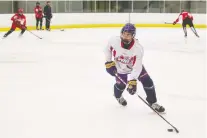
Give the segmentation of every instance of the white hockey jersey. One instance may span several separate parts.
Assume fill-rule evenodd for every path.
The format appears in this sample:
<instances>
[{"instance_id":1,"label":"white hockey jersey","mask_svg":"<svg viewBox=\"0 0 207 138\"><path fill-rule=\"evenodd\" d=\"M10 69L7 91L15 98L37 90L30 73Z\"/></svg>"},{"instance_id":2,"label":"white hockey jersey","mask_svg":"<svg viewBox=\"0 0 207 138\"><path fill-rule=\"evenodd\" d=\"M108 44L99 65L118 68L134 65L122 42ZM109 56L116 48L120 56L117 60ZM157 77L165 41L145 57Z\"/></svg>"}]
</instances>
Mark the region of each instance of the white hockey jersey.
<instances>
[{"instance_id":1,"label":"white hockey jersey","mask_svg":"<svg viewBox=\"0 0 207 138\"><path fill-rule=\"evenodd\" d=\"M106 56L106 61L112 61L114 60L116 64L117 72L120 74L130 74L128 81L129 80L138 79L139 76L142 70L142 64L143 52L143 48L135 38L134 39L132 42L132 43L128 49L123 48L123 42L122 44L121 39L118 35L117 37L112 37L109 41L107 46L104 50L105 58Z\"/></svg>"}]
</instances>

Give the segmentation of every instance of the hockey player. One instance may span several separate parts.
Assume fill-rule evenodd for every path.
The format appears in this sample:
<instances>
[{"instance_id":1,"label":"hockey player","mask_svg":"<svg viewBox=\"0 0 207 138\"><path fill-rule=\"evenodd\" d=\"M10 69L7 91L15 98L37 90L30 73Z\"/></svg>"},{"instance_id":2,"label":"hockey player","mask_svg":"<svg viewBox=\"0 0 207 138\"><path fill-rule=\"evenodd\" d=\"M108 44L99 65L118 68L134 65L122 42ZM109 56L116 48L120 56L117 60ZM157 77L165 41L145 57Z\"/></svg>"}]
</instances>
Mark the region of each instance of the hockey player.
<instances>
[{"instance_id":1,"label":"hockey player","mask_svg":"<svg viewBox=\"0 0 207 138\"><path fill-rule=\"evenodd\" d=\"M44 30L42 28L43 16L43 12L42 7L41 7L39 2L36 2L36 8L35 6L34 11L36 19L36 30L39 30L38 26L40 22L40 30Z\"/></svg>"},{"instance_id":2,"label":"hockey player","mask_svg":"<svg viewBox=\"0 0 207 138\"><path fill-rule=\"evenodd\" d=\"M139 43L137 39L135 39L136 31L136 29L134 25L130 23L128 23L122 28L121 32L121 36L119 37L114 37L110 39L108 44L104 51L106 59L106 64L105 62L106 70L110 75L111 75L116 77L116 82L114 85L114 95L117 100L122 106L126 106L127 102L122 95L122 94L126 87L127 86L115 76L116 72L120 78L121 77L128 85L127 90L132 96L136 93L137 89L137 80L139 80L142 84L145 92L147 96L146 100L152 108L159 112L163 112L165 111L164 107L158 104L157 101L155 89L153 82L142 63L143 53L143 49L141 45ZM113 60L112 58L113 55Z\"/></svg>"},{"instance_id":3,"label":"hockey player","mask_svg":"<svg viewBox=\"0 0 207 138\"><path fill-rule=\"evenodd\" d=\"M18 13L15 14L11 19L13 22L11 28L3 37L5 38L14 31L15 31L16 27L17 28L21 29L21 31L20 35L21 37L27 28L26 27L26 18L23 14L23 10L21 7L19 10L18 8Z\"/></svg>"},{"instance_id":4,"label":"hockey player","mask_svg":"<svg viewBox=\"0 0 207 138\"><path fill-rule=\"evenodd\" d=\"M194 34L198 37L200 36L198 35L196 30L193 24L193 17L190 13L185 11L186 10L182 10L179 16L176 20L176 21L173 22L173 26L174 25L178 22L180 17L182 17L183 23L182 21L182 25L184 32L186 38L187 36L187 32L186 25L189 25Z\"/></svg>"}]
</instances>

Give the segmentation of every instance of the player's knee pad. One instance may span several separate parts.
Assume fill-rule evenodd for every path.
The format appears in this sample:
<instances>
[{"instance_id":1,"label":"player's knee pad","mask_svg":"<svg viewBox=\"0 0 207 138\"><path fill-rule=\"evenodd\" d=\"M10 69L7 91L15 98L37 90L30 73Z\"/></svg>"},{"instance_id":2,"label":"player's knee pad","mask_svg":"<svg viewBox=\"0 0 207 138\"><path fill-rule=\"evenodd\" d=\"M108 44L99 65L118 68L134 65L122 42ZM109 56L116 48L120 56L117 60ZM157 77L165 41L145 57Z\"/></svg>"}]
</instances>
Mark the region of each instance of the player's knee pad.
<instances>
[{"instance_id":1,"label":"player's knee pad","mask_svg":"<svg viewBox=\"0 0 207 138\"><path fill-rule=\"evenodd\" d=\"M140 80L145 90L146 89L153 89L154 88L154 84L152 79L151 79L149 75L145 75L147 76L142 77Z\"/></svg>"},{"instance_id":2,"label":"player's knee pad","mask_svg":"<svg viewBox=\"0 0 207 138\"><path fill-rule=\"evenodd\" d=\"M114 86L114 95L116 98L120 98L122 94L126 87L126 85L122 84L117 84L117 82Z\"/></svg>"}]
</instances>

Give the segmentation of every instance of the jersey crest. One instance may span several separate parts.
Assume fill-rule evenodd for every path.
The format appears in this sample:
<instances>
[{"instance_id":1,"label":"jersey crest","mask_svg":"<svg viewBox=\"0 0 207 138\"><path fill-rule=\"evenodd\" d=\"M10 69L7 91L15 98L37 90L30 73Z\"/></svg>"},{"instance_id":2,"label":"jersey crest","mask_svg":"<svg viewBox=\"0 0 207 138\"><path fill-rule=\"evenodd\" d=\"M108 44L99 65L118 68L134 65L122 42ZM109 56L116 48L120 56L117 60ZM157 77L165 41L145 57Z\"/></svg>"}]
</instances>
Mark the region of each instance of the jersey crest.
<instances>
[{"instance_id":1,"label":"jersey crest","mask_svg":"<svg viewBox=\"0 0 207 138\"><path fill-rule=\"evenodd\" d=\"M134 57L124 56L125 55L121 55L117 57L116 56L116 61L121 62L123 64L133 64L135 59Z\"/></svg>"}]
</instances>

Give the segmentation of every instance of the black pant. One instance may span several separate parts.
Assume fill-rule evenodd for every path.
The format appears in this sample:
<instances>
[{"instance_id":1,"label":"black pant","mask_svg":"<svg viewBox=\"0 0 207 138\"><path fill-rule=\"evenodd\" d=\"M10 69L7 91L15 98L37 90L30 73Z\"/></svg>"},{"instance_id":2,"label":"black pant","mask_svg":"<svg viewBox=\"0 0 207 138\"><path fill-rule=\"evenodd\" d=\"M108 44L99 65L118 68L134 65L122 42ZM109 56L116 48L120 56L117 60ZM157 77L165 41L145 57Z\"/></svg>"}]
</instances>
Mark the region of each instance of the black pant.
<instances>
[{"instance_id":1,"label":"black pant","mask_svg":"<svg viewBox=\"0 0 207 138\"><path fill-rule=\"evenodd\" d=\"M5 37L6 37L12 33L14 30L15 32L15 30L11 28L4 36ZM21 29L21 31L20 35L23 35L26 30L25 29Z\"/></svg>"},{"instance_id":2,"label":"black pant","mask_svg":"<svg viewBox=\"0 0 207 138\"><path fill-rule=\"evenodd\" d=\"M155 88L153 80L151 78L146 70L144 66L143 66L142 70L138 78L138 79L142 84L144 90L147 96L146 100L147 100L149 104L153 104L153 103L157 102L157 100ZM123 92L126 87L127 86L116 77L116 82L115 87L119 89L114 89L114 95L116 98L120 98ZM128 74L118 74L119 77L122 78L123 81L127 83L128 78Z\"/></svg>"},{"instance_id":3,"label":"black pant","mask_svg":"<svg viewBox=\"0 0 207 138\"><path fill-rule=\"evenodd\" d=\"M183 20L182 26L185 27L187 26L185 25L189 25L190 27L194 27L192 20L189 18L187 18Z\"/></svg>"},{"instance_id":4,"label":"black pant","mask_svg":"<svg viewBox=\"0 0 207 138\"><path fill-rule=\"evenodd\" d=\"M46 29L50 29L50 26L51 18L49 17L44 18L46 19L46 26L45 24L46 28Z\"/></svg>"},{"instance_id":5,"label":"black pant","mask_svg":"<svg viewBox=\"0 0 207 138\"><path fill-rule=\"evenodd\" d=\"M36 27L37 29L40 21L40 29L42 29L42 25L43 19L41 18L36 18Z\"/></svg>"}]
</instances>

